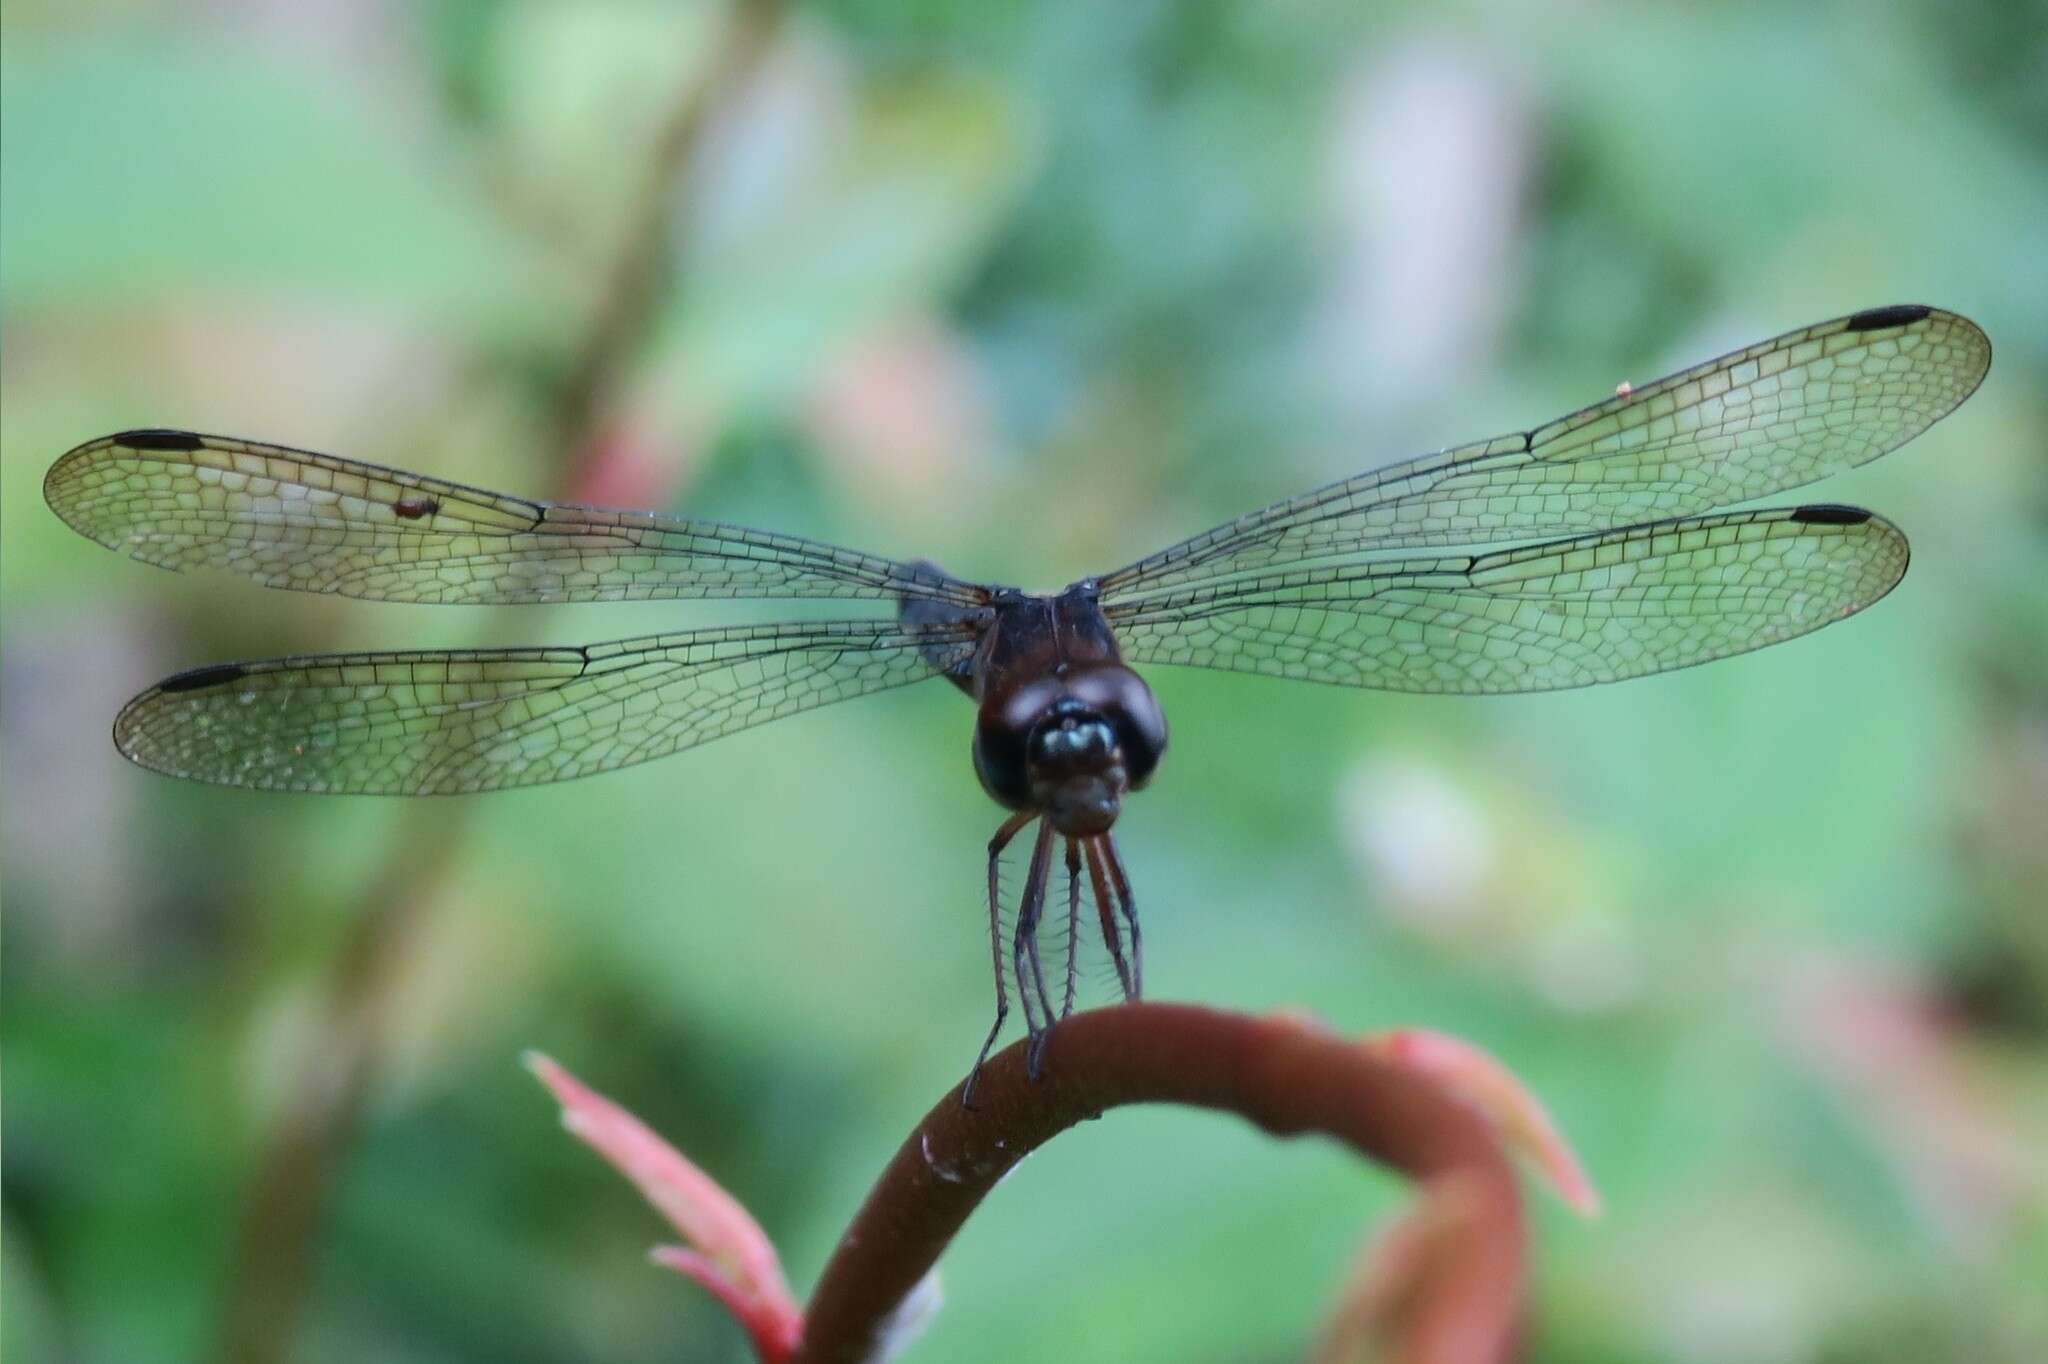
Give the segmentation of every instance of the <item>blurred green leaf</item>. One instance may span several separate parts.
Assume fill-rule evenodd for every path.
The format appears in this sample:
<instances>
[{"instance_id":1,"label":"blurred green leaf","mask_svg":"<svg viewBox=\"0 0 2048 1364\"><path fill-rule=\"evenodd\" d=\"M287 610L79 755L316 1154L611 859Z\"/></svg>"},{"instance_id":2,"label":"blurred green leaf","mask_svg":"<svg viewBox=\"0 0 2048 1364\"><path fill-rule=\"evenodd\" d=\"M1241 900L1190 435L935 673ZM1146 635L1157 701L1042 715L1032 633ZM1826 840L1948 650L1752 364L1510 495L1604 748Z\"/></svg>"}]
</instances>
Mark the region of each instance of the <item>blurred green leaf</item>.
<instances>
[{"instance_id":1,"label":"blurred green leaf","mask_svg":"<svg viewBox=\"0 0 2048 1364\"><path fill-rule=\"evenodd\" d=\"M324 294L336 307L374 306L501 329L547 318L562 286L538 254L488 213L454 144L435 151L401 106L378 102L379 80L350 87L336 70L263 48L176 40L85 43L29 54L10 44L0 92L0 156L6 164L9 191L0 202L0 299L9 309L122 308L169 295L217 308L223 295Z\"/></svg>"}]
</instances>

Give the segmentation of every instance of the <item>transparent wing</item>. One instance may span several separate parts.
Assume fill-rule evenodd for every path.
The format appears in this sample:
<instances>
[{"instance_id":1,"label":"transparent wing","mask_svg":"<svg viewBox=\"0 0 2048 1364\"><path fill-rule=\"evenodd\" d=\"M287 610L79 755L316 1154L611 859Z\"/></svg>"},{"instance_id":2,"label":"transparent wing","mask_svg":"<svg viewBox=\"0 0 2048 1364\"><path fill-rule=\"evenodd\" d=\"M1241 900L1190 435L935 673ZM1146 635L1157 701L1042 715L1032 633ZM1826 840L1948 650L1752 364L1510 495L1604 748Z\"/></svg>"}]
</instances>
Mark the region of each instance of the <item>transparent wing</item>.
<instances>
[{"instance_id":1,"label":"transparent wing","mask_svg":"<svg viewBox=\"0 0 2048 1364\"><path fill-rule=\"evenodd\" d=\"M1106 610L1127 658L1146 663L1194 665L1387 690L1450 693L1530 692L1608 682L1691 665L1793 638L1860 610L1885 595L1906 571L1908 543L1895 526L1860 509L1821 505L1683 519L1489 553L1303 569L1191 587Z\"/></svg>"},{"instance_id":2,"label":"transparent wing","mask_svg":"<svg viewBox=\"0 0 2048 1364\"><path fill-rule=\"evenodd\" d=\"M271 587L418 603L519 603L725 597L918 597L975 605L986 595L922 565L895 562L809 540L705 521L520 498L380 466L245 440L172 431L131 431L88 442L61 457L45 477L45 499L67 523L97 542L163 568L222 568Z\"/></svg>"},{"instance_id":3,"label":"transparent wing","mask_svg":"<svg viewBox=\"0 0 2048 1364\"><path fill-rule=\"evenodd\" d=\"M1390 465L1240 517L1098 580L1107 602L1213 577L1356 553L1422 546L1470 545L1597 531L1704 512L1803 485L1878 457L1912 438L1966 399L1989 369L1990 342L1975 324L1951 312L1915 305L1880 308L1794 331L1613 397L1535 429Z\"/></svg>"},{"instance_id":4,"label":"transparent wing","mask_svg":"<svg viewBox=\"0 0 2048 1364\"><path fill-rule=\"evenodd\" d=\"M967 625L911 629L883 620L710 629L581 647L332 654L213 666L174 676L132 700L116 719L115 738L121 753L145 767L176 776L253 789L366 794L454 794L565 780L639 763L796 712L932 677L967 660L975 645Z\"/></svg>"}]
</instances>

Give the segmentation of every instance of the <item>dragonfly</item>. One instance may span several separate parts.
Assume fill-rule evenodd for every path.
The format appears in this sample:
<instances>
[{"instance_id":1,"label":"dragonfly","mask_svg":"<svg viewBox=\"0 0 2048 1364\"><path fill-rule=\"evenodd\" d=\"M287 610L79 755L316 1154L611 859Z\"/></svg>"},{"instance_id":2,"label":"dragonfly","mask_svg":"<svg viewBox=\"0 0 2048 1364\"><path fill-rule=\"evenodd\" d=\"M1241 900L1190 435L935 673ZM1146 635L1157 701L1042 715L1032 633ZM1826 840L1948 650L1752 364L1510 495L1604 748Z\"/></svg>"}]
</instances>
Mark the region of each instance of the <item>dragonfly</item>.
<instances>
[{"instance_id":1,"label":"dragonfly","mask_svg":"<svg viewBox=\"0 0 2048 1364\"><path fill-rule=\"evenodd\" d=\"M1888 594L1907 570L1908 540L1870 510L1828 503L1741 509L1741 505L1865 463L1905 443L1966 400L1989 370L1990 341L1968 318L1925 305L1888 305L1795 330L1615 395L1536 427L1379 467L1241 516L1117 569L1043 595L954 577L925 560L891 560L798 537L666 514L543 501L285 446L171 430L132 430L85 443L59 458L44 481L49 506L98 543L165 569L220 569L270 587L408 603L485 604L719 598L846 598L881 604L874 617L703 628L579 646L331 653L209 665L169 677L129 701L113 727L118 751L145 768L187 779L269 791L446 796L561 781L648 761L801 711L931 679L945 679L975 703L972 760L982 788L1007 813L987 847L987 907L997 1012L962 1094L966 1099L1011 1011L1005 965L1022 1010L1034 1079L1054 1026L1075 1004L1072 940L1057 1008L1038 940L1060 874L1070 932L1090 902L1125 1000L1143 992L1138 906L1112 831L1126 799L1154 778L1168 743L1165 713L1133 665L1191 666L1363 688L1442 694L1525 693L1620 681L1755 650L1844 619ZM1035 823L1021 899L1006 942L998 871L1006 847Z\"/></svg>"}]
</instances>

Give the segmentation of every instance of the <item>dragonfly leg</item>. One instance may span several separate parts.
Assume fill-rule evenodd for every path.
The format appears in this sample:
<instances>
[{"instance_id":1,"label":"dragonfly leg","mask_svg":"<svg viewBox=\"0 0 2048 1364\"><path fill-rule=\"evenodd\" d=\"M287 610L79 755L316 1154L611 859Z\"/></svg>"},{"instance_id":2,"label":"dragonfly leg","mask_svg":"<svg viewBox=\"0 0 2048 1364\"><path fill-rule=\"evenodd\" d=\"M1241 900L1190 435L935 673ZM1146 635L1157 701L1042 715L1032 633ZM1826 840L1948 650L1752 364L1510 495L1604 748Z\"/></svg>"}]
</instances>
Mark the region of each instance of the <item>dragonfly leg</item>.
<instances>
[{"instance_id":1,"label":"dragonfly leg","mask_svg":"<svg viewBox=\"0 0 2048 1364\"><path fill-rule=\"evenodd\" d=\"M1131 976L1129 998L1134 1000L1142 996L1142 940L1139 920L1131 885L1111 834L1105 833L1100 839L1106 854L1106 860L1122 914L1129 926L1131 945Z\"/></svg>"},{"instance_id":2,"label":"dragonfly leg","mask_svg":"<svg viewBox=\"0 0 2048 1364\"><path fill-rule=\"evenodd\" d=\"M1105 855L1102 846L1107 841L1105 836L1088 840L1084 845L1087 865L1098 913L1103 938L1112 958L1126 1002L1138 998L1134 980L1123 948L1121 932L1116 916L1116 905L1104 863Z\"/></svg>"},{"instance_id":3,"label":"dragonfly leg","mask_svg":"<svg viewBox=\"0 0 2048 1364\"><path fill-rule=\"evenodd\" d=\"M1071 1014L1075 1005L1079 948L1080 882L1081 862L1078 840L1069 837L1065 842L1065 862L1068 879L1067 952L1064 993L1060 1015L1063 1020Z\"/></svg>"},{"instance_id":4,"label":"dragonfly leg","mask_svg":"<svg viewBox=\"0 0 2048 1364\"><path fill-rule=\"evenodd\" d=\"M1035 844L1017 918L1013 947L1013 961L1030 1040L1027 1055L1027 1071L1034 1081L1039 1077L1044 1045L1055 1020L1046 987L1037 934L1045 902L1054 831L1049 821L1042 824Z\"/></svg>"},{"instance_id":5,"label":"dragonfly leg","mask_svg":"<svg viewBox=\"0 0 2048 1364\"><path fill-rule=\"evenodd\" d=\"M988 907L997 1004L995 1019L962 1090L962 1107L971 1107L972 1094L983 1065L1007 1018L1008 1008L1002 948L1000 917L1000 860L1002 853L1018 832L1037 816L1035 811L1023 811L1013 816L1001 826L988 845Z\"/></svg>"}]
</instances>

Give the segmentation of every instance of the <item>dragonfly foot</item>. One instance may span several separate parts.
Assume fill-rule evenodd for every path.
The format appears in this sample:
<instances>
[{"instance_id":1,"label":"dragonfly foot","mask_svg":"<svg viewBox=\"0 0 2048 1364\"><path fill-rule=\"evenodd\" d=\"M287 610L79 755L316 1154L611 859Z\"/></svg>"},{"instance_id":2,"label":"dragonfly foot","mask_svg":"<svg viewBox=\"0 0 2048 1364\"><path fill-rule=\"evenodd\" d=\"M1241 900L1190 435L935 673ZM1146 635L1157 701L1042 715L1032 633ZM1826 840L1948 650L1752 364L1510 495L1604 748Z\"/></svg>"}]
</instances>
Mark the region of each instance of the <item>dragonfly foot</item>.
<instances>
[{"instance_id":1,"label":"dragonfly foot","mask_svg":"<svg viewBox=\"0 0 2048 1364\"><path fill-rule=\"evenodd\" d=\"M1043 1077L1045 1052L1053 1031L1053 1025L1049 1024L1029 1039L1026 1055L1027 1078L1035 1084Z\"/></svg>"}]
</instances>

